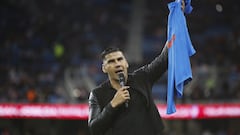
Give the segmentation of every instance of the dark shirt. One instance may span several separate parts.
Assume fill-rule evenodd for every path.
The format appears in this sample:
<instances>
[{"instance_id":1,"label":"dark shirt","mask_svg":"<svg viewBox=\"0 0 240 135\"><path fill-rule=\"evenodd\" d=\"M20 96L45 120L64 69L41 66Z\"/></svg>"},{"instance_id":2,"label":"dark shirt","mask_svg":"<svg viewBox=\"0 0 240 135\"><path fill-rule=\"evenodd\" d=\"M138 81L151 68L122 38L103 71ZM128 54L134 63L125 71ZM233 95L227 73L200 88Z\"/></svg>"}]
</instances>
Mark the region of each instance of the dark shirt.
<instances>
[{"instance_id":1,"label":"dark shirt","mask_svg":"<svg viewBox=\"0 0 240 135\"><path fill-rule=\"evenodd\" d=\"M154 135L153 132L154 128L153 130L152 122L150 120L147 107L145 106L146 104L146 99L142 94L135 90L130 88L129 91L131 96L131 100L129 100L129 105L127 109L124 104L123 104L117 108L120 110L118 110L116 120L113 126L113 133L113 135ZM113 89L113 91L116 91L116 90ZM125 126L125 125L129 125L130 126ZM113 93L115 94L117 92ZM114 132L114 131L118 131L116 132Z\"/></svg>"}]
</instances>

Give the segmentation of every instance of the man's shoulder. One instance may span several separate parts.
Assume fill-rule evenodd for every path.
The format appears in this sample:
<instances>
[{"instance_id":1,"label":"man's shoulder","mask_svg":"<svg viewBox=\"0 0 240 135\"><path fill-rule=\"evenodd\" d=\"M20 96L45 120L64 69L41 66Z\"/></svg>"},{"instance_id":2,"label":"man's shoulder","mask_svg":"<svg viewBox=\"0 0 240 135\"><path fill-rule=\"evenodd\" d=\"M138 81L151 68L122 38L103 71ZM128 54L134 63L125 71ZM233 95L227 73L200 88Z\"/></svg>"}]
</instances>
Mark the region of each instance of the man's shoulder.
<instances>
[{"instance_id":1,"label":"man's shoulder","mask_svg":"<svg viewBox=\"0 0 240 135\"><path fill-rule=\"evenodd\" d=\"M94 88L91 92L93 93L97 93L102 91L103 89L108 87L108 85L109 81L107 80L103 82Z\"/></svg>"},{"instance_id":2,"label":"man's shoulder","mask_svg":"<svg viewBox=\"0 0 240 135\"><path fill-rule=\"evenodd\" d=\"M101 107L104 107L110 100L111 98L112 100L112 96L111 93L112 95L110 84L111 83L107 80L100 84L95 88L91 91L91 94Z\"/></svg>"},{"instance_id":3,"label":"man's shoulder","mask_svg":"<svg viewBox=\"0 0 240 135\"><path fill-rule=\"evenodd\" d=\"M145 66L142 66L138 68L131 73L132 76L144 75L146 73L146 69L147 65L143 65Z\"/></svg>"},{"instance_id":4,"label":"man's shoulder","mask_svg":"<svg viewBox=\"0 0 240 135\"><path fill-rule=\"evenodd\" d=\"M136 82L140 80L146 80L144 79L148 78L146 73L145 66L143 66L139 68L130 73L129 74L129 80L132 81Z\"/></svg>"}]
</instances>

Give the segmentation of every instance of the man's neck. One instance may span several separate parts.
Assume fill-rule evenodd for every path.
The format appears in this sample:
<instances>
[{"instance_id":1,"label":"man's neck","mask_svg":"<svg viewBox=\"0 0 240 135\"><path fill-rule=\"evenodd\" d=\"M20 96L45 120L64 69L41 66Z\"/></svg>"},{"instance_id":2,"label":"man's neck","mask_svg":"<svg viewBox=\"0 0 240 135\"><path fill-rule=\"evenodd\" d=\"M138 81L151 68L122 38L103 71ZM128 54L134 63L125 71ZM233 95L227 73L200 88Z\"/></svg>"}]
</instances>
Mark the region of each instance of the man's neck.
<instances>
[{"instance_id":1,"label":"man's neck","mask_svg":"<svg viewBox=\"0 0 240 135\"><path fill-rule=\"evenodd\" d=\"M112 79L110 79L110 83L112 87L116 90L117 90L121 87L118 80Z\"/></svg>"}]
</instances>

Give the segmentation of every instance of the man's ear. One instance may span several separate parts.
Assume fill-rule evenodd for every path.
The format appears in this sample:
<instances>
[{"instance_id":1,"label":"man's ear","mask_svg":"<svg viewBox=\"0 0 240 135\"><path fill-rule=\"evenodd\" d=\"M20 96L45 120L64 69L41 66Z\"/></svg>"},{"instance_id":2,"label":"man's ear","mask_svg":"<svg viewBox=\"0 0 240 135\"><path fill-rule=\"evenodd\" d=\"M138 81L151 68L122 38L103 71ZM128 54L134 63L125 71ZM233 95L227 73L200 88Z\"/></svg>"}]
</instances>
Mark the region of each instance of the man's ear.
<instances>
[{"instance_id":1,"label":"man's ear","mask_svg":"<svg viewBox=\"0 0 240 135\"><path fill-rule=\"evenodd\" d=\"M102 65L102 70L105 74L106 72L105 65L103 63Z\"/></svg>"}]
</instances>

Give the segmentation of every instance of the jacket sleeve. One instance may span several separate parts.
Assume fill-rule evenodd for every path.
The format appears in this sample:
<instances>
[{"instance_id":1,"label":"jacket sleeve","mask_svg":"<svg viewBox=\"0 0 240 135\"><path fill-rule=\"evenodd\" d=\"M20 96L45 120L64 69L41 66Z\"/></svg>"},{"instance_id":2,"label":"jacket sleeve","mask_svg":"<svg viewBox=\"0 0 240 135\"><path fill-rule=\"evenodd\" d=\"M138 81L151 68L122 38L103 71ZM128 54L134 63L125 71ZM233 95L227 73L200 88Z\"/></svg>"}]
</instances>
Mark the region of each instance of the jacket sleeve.
<instances>
[{"instance_id":1,"label":"jacket sleeve","mask_svg":"<svg viewBox=\"0 0 240 135\"><path fill-rule=\"evenodd\" d=\"M108 104L101 110L101 108L97 99L93 92L91 92L89 98L89 117L88 124L90 131L92 135L102 135L110 128L111 128L112 123L114 115L116 111L116 109L112 107L110 103Z\"/></svg>"},{"instance_id":2,"label":"jacket sleeve","mask_svg":"<svg viewBox=\"0 0 240 135\"><path fill-rule=\"evenodd\" d=\"M160 55L159 55L149 64L145 66L145 70L147 74L148 77L152 83L156 82L163 74L167 70L168 64L168 49L166 44L162 51Z\"/></svg>"}]
</instances>

